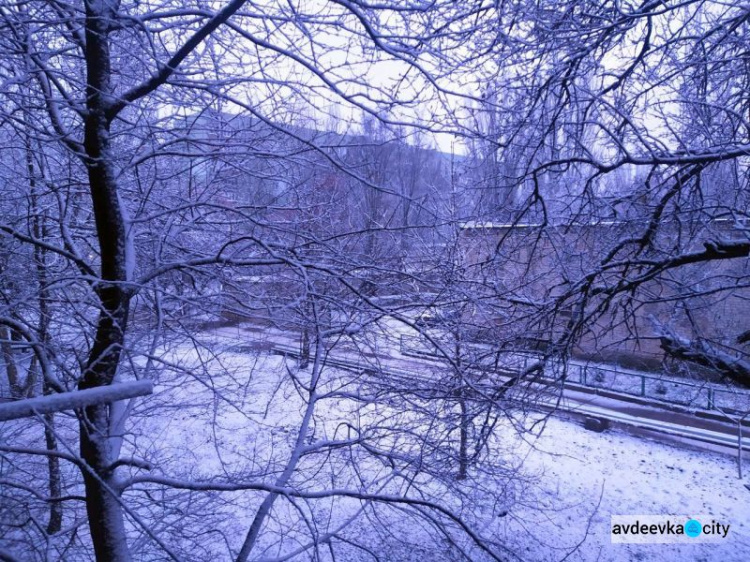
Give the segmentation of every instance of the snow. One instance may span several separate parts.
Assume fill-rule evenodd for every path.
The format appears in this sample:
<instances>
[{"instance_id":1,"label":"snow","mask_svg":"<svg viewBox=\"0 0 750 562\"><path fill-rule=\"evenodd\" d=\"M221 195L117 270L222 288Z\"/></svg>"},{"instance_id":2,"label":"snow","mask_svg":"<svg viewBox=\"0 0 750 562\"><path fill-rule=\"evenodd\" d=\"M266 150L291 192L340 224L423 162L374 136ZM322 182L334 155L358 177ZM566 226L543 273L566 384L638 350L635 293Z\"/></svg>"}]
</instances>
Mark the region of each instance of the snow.
<instances>
[{"instance_id":1,"label":"snow","mask_svg":"<svg viewBox=\"0 0 750 562\"><path fill-rule=\"evenodd\" d=\"M750 557L750 492L738 478L735 460L729 456L675 447L618 432L592 433L573 423L550 418L541 437L529 444L523 444L527 453L524 467L544 475L539 482L541 496L546 504L557 506L572 506L563 511L537 514L530 510L519 515L528 527L534 528L539 536L546 537L553 549L571 545L583 539L582 547L569 559L583 561L604 560L619 561L642 560L698 560L747 561ZM640 514L666 515L675 514L694 515L705 513L732 527L728 538L717 543L652 545L610 544L610 516L615 515ZM549 560L543 548L531 546L511 533L508 538L516 541L522 551L527 548L528 560ZM584 536L589 516L591 520L588 536Z\"/></svg>"},{"instance_id":2,"label":"snow","mask_svg":"<svg viewBox=\"0 0 750 562\"><path fill-rule=\"evenodd\" d=\"M24 417L29 417L35 415L74 409L101 403L112 402L150 394L152 390L152 383L148 381L131 381L108 386L22 399L7 403L0 403L0 421L4 421Z\"/></svg>"},{"instance_id":3,"label":"snow","mask_svg":"<svg viewBox=\"0 0 750 562\"><path fill-rule=\"evenodd\" d=\"M441 406L353 400L337 391L355 392L357 375L327 368L321 384L330 397L321 400L304 444L313 450L302 459L288 489L310 491L351 490L395 497L418 497L447 506L500 551L506 547L523 560L611 560L720 559L725 562L750 560L750 493L737 477L736 461L732 456L674 447L611 430L595 434L569 421L514 412L497 426L490 444L493 453L471 471L468 480L457 483L448 470L415 473L407 462L394 470L356 446L333 450L327 445L352 437L351 429L367 436L371 445L387 451L397 447L404 454L439 467L445 460L420 439L432 434L427 421ZM154 395L142 401L134 417L138 448L163 476L186 480L273 484L292 453L305 403L299 385L292 384L292 375L303 381L310 374L296 369L294 361L252 352L236 344L215 355L187 344L161 353L172 368L157 384ZM433 525L398 504L368 504L345 496L302 501L280 499L266 523L255 555L275 559L285 553L299 552L294 560L308 560L314 551L323 560L330 560L329 551L303 548L310 540L308 523L314 519L321 535L343 527L340 534L376 550L384 560L455 560L461 550L472 560L488 559L488 555L454 532L449 543L437 545ZM204 517L176 516L163 506L151 506L153 518L169 528L180 527L168 539L181 551L216 560L229 559L227 541L236 552L265 493L250 490L192 495L192 501L203 506ZM707 514L732 527L728 538L718 543L667 545L610 544L610 516L627 514ZM342 558L355 561L373 559L356 549L349 549ZM122 476L148 475L147 471L123 466ZM127 501L141 496L139 484L124 494ZM195 532L209 523L216 533L212 538Z\"/></svg>"},{"instance_id":4,"label":"snow","mask_svg":"<svg viewBox=\"0 0 750 562\"><path fill-rule=\"evenodd\" d=\"M442 401L396 396L374 398L370 374L327 366L322 372L319 401L309 430L302 437L303 456L262 528L252 560L333 560L326 547L311 545L313 529L319 538L336 535L369 548L386 561L480 561L492 559L443 515L428 509L429 517L399 499L417 499L441 505L463 521L502 558L528 560L700 560L745 561L750 559L750 492L737 476L736 453L728 447L723 454L657 442L612 429L599 433L584 430L579 423L507 406L489 441L489 453L470 469L467 480L457 481L455 460L448 454L455 443L456 408ZM181 560L231 560L239 548L258 509L292 457L306 403L303 385L310 382L311 370L300 370L295 361L266 353L270 342L298 343L282 331L220 328L154 351L154 394L137 400L123 437L122 458L133 460L117 468L118 477L129 483L122 499ZM610 517L626 515L706 515L732 527L728 537L714 543L645 545L610 543ZM396 353L398 338L410 330L394 322L391 342L375 339L360 355L375 367L375 351L389 370L400 366L408 372L421 363ZM164 559L164 552L130 519L129 530L135 559ZM561 404L599 417L614 398L570 395ZM336 560L371 561L365 552L336 540ZM74 447L75 417L58 416L60 441ZM225 486L216 490L185 490L190 483ZM633 404L619 417L626 423L638 410ZM363 435L370 449L346 441ZM434 518L446 525L448 537L435 530ZM149 477L182 484L174 487L148 481ZM41 439L39 428L30 426L33 440ZM9 442L22 447L25 441L14 435ZM745 454L745 473L750 472L750 455ZM433 376L422 361L423 375ZM26 427L9 421L4 427ZM429 362L430 371L441 367ZM351 342L341 352L350 353ZM71 559L85 556L80 550Z\"/></svg>"}]
</instances>

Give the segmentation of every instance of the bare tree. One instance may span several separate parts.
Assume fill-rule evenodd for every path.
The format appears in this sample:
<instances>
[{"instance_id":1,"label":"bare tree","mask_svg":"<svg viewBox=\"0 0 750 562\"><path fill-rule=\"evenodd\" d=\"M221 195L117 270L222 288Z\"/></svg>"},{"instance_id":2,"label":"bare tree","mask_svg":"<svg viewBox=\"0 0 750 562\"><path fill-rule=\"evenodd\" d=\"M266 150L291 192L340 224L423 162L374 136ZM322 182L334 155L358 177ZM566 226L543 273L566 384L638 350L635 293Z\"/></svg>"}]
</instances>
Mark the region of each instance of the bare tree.
<instances>
[{"instance_id":1,"label":"bare tree","mask_svg":"<svg viewBox=\"0 0 750 562\"><path fill-rule=\"evenodd\" d=\"M513 184L524 199L512 221L485 208L471 230L483 231L488 247L480 252L481 242L466 242L483 257L473 263L487 276L508 279L498 293L498 302L516 303L530 315L524 326L544 331L552 353L576 354L607 361L639 361L653 369L665 357L707 367L740 384L747 383L741 368L745 352L726 328L745 303L743 278L748 254L745 203L747 188L747 114L744 93L747 73L741 62L748 15L746 9L702 1L673 5L649 2L620 8L592 3L563 2L539 11L507 6L502 13L529 42L519 44L511 31L494 52L488 72L493 94L485 97L479 111L492 116L481 141L493 147L492 159L512 163L518 172Z\"/></svg>"},{"instance_id":2,"label":"bare tree","mask_svg":"<svg viewBox=\"0 0 750 562\"><path fill-rule=\"evenodd\" d=\"M3 186L16 200L2 203L2 349L6 376L22 395L38 375L43 393L106 387L120 380L151 378L164 387L148 400L98 405L43 420L45 444L29 434L34 423L16 422L7 430L23 446L0 442L3 458L48 462L48 496L32 491L18 471L8 475L15 498L33 498L33 508L15 502L8 536L39 557L90 556L87 536L79 530L85 519L96 559L262 557L280 559L360 554L378 559L378 542L404 514L449 545L447 557L500 559L508 554L481 514L505 511L513 496L478 498L471 486L517 477L494 457L499 438L493 429L506 413L518 427L528 404L546 390L538 375L559 357L659 359L665 353L747 384L746 327L725 335L726 312L744 310L748 243L746 220L748 134L747 7L705 1L608 3L574 0L541 4L424 2L221 3L88 1L6 3L0 7L0 129L18 145L3 147ZM393 338L412 336L443 362L406 376L393 365ZM409 139L444 133L470 154L428 152ZM159 435L166 424L189 443L177 455ZM511 360L531 350L543 359L521 368ZM345 133L320 126L334 113L347 124ZM419 538L393 532L388 544L413 546ZM299 362L271 358L267 352L296 353ZM50 514L47 525L24 524L42 513Z\"/></svg>"},{"instance_id":3,"label":"bare tree","mask_svg":"<svg viewBox=\"0 0 750 562\"><path fill-rule=\"evenodd\" d=\"M423 472L418 455L388 449L396 423L365 440L360 426L308 444L308 430L322 399L356 399L357 390L337 382L326 358L343 340L372 340L372 325L387 312L373 300L376 287L400 286L414 276L364 259L368 239L391 237L389 212L378 201L382 196L405 197L381 176L362 174L312 129L289 121L287 100L294 96L313 107L332 100L371 114L413 101L412 93L389 87L358 92L370 79L353 62L345 74L331 60L335 50L326 41L334 30L344 30L353 45L361 41L357 61L368 61L371 45L379 58L408 64L401 75L417 72L434 93L440 90L403 42L422 41L432 27L419 4L395 10L402 26L416 25L413 39L393 37L379 16L391 8L343 3L317 8L282 4L263 9L241 0L232 0L216 11L183 3L35 2L0 6L3 62L3 128L26 133L41 156L56 155L47 174L30 171L26 178L44 178L45 189L38 194L33 184L22 189L36 200L24 229L16 226L13 208L3 220L3 239L19 245L37 261L40 290L36 300L24 296L16 319L2 317L12 345L16 333L32 350L47 391L104 388L121 379L151 377L170 383L166 373L175 372L210 386L221 378L200 353L218 359L217 351L198 343L199 321L215 318L216 304L234 312L257 313L264 301L248 302L257 288L277 310L299 308L310 334L311 375L290 371L290 385L301 397L304 411L290 452L272 455L260 471L244 468L220 480L138 474L155 468L144 456L161 457L137 446L137 402L94 405L60 418L60 425L46 418L47 448L2 445L3 455L39 456L80 471L83 493L73 480L68 493L50 479L50 496L36 499L52 505L74 505L83 499L94 555L101 560L128 560L153 548L177 559L202 532L184 522L186 543L168 544L167 536L180 506L153 497L190 491L210 494L245 490L261 500L237 559L246 559L278 511L279 497L307 500L351 497L368 505L402 505L444 532L496 559L495 546L479 535L449 507L398 491L415 485ZM370 201L364 226L338 222L324 196L328 181L310 183L312 197L293 198L305 188L297 171L312 154L327 174L357 181ZM341 473L354 480L328 490L307 489L315 475L313 460L359 448L391 469L373 482L355 469ZM61 529L60 514L53 510L46 532L25 543L37 552L55 551L60 558L79 553L77 511L67 529ZM308 526L309 550L340 536L343 531L314 531L321 518L305 509L291 529L282 524L275 536L299 543L296 525ZM171 346L191 346L200 361L185 366L169 359ZM218 388L211 399L225 402L248 418L247 406ZM223 125L236 117L242 124L238 131ZM13 357L7 354L6 373L13 377ZM233 295L223 290L228 284L241 289ZM335 476L341 465L330 462L329 472ZM20 168L11 167L5 177L10 181ZM17 481L15 489L22 495L30 491ZM323 372L334 377L320 387ZM4 270L4 280L19 276ZM424 442L414 439L415 452ZM293 499L285 508L299 508ZM411 208L424 203L410 199Z\"/></svg>"}]
</instances>

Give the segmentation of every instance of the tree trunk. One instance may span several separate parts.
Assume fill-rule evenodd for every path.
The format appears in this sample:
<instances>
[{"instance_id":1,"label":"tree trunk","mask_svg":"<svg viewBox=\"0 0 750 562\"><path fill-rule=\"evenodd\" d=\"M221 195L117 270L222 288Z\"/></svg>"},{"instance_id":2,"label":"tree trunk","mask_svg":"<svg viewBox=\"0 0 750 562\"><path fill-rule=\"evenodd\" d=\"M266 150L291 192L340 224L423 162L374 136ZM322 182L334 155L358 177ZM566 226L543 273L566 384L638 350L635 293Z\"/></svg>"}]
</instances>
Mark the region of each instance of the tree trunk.
<instances>
[{"instance_id":1,"label":"tree trunk","mask_svg":"<svg viewBox=\"0 0 750 562\"><path fill-rule=\"evenodd\" d=\"M14 398L20 398L22 394L23 386L14 356L11 343L13 341L12 334L12 330L6 326L2 326L0 333L0 347L2 351L3 361L5 366L6 374L11 395Z\"/></svg>"},{"instance_id":2,"label":"tree trunk","mask_svg":"<svg viewBox=\"0 0 750 562\"><path fill-rule=\"evenodd\" d=\"M323 354L323 348L319 332L315 337L316 346L310 382L310 389L304 415L298 431L294 447L286 466L281 474L275 482L276 488L283 488L289 483L303 455L305 441L308 437L308 431L311 426L318 398L316 390L322 367L321 358ZM247 562L261 532L263 526L280 494L276 492L271 492L265 498L258 509L249 529L235 562ZM317 322L317 315L314 320Z\"/></svg>"},{"instance_id":3,"label":"tree trunk","mask_svg":"<svg viewBox=\"0 0 750 562\"><path fill-rule=\"evenodd\" d=\"M39 307L38 340L44 347L49 345L49 314L46 290L47 280L46 251L41 245L34 245L34 258L38 288L37 295ZM43 211L38 204L36 175L30 138L26 136L26 162L29 179L32 226L35 238L42 241L46 238L45 216ZM49 498L59 498L62 494L62 487L59 457L53 454L47 457ZM48 535L56 534L62 529L63 515L63 502L53 500L50 504L49 518L46 530ZM55 414L44 414L44 428L45 442L47 450L54 453L58 451L55 429ZM39 377L39 359L34 355L28 370L26 383L28 396L33 396ZM44 379L42 390L44 395L52 394L52 389L47 380ZM40 168L40 177L44 172L44 168Z\"/></svg>"},{"instance_id":4,"label":"tree trunk","mask_svg":"<svg viewBox=\"0 0 750 562\"><path fill-rule=\"evenodd\" d=\"M86 30L87 110L84 137L85 159L100 251L101 281L98 290L100 309L95 338L78 387L82 390L110 385L116 376L123 345L129 309L130 295L124 284L128 279L128 257L129 247L125 214L119 199L110 145L110 120L107 114L110 104L111 84L109 36L118 1L86 2ZM112 467L120 452L110 434L110 404L85 407L80 418L80 453L87 466L83 471L90 531L97 560L116 562L130 560L117 481Z\"/></svg>"},{"instance_id":5,"label":"tree trunk","mask_svg":"<svg viewBox=\"0 0 750 562\"><path fill-rule=\"evenodd\" d=\"M458 480L462 480L466 478L468 473L469 457L468 451L469 429L469 418L466 400L462 398L459 400L460 410L460 432L459 455L459 463Z\"/></svg>"},{"instance_id":6,"label":"tree trunk","mask_svg":"<svg viewBox=\"0 0 750 562\"><path fill-rule=\"evenodd\" d=\"M305 369L309 366L310 360L310 340L309 329L306 323L303 328L301 345L300 362L300 369Z\"/></svg>"},{"instance_id":7,"label":"tree trunk","mask_svg":"<svg viewBox=\"0 0 750 562\"><path fill-rule=\"evenodd\" d=\"M467 403L465 396L466 389L464 389L461 371L462 367L462 350L460 332L457 326L453 332L455 344L455 359L457 371L457 379L459 384L458 399L460 409L459 432L459 469L457 477L458 480L464 480L468 475L469 455L468 451L469 443L469 429L470 421Z\"/></svg>"},{"instance_id":8,"label":"tree trunk","mask_svg":"<svg viewBox=\"0 0 750 562\"><path fill-rule=\"evenodd\" d=\"M52 498L59 498L62 494L62 488L59 457L52 455L47 456L48 466L48 473L49 495ZM47 534L52 535L59 532L62 528L63 514L63 503L58 501L54 501L50 503L49 519L46 530ZM45 441L47 450L53 452L58 450L57 442L54 430L54 414L47 414L44 416L45 424ZM45 394L47 393L46 384L45 386Z\"/></svg>"}]
</instances>

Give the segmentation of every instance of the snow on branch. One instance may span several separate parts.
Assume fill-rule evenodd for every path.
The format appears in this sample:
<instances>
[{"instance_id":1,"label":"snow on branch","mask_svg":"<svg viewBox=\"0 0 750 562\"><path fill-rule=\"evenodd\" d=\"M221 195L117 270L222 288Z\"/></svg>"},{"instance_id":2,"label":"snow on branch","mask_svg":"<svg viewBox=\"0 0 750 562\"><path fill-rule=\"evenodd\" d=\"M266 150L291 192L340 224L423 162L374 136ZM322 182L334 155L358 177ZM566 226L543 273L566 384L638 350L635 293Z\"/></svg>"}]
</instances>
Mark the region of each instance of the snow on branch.
<instances>
[{"instance_id":1,"label":"snow on branch","mask_svg":"<svg viewBox=\"0 0 750 562\"><path fill-rule=\"evenodd\" d=\"M8 403L0 404L0 421L4 421L41 414L51 413L132 398L151 394L153 390L153 382L145 380L126 382L107 386L61 393L21 400Z\"/></svg>"},{"instance_id":2,"label":"snow on branch","mask_svg":"<svg viewBox=\"0 0 750 562\"><path fill-rule=\"evenodd\" d=\"M717 349L706 342L701 340L691 341L663 329L660 338L662 349L672 357L691 362L716 370L725 377L746 388L750 388L750 362L734 356Z\"/></svg>"}]
</instances>

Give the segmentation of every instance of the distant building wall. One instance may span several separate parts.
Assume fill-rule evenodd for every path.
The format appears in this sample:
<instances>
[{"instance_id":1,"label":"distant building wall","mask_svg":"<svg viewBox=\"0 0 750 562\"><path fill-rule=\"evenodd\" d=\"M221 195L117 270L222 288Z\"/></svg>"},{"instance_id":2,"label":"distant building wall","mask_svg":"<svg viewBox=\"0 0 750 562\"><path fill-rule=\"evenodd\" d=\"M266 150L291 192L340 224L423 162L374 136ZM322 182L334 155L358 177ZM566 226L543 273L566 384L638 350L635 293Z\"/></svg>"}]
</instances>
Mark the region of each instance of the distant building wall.
<instances>
[{"instance_id":1,"label":"distant building wall","mask_svg":"<svg viewBox=\"0 0 750 562\"><path fill-rule=\"evenodd\" d=\"M529 334L552 341L558 340L578 310L588 279L602 294L589 299L585 312L589 315L587 326L578 336L571 352L579 356L656 367L665 356L660 344L658 327L662 326L691 339L699 337L730 345L738 334L749 328L747 320L750 316L750 290L747 286L750 270L747 259L717 260L670 269L638 285L633 292L622 282L640 278L638 268L661 262L678 254L703 250L703 243L718 239L726 240L747 234L730 221L718 221L705 225L663 224L648 251L636 252L645 225L622 222L554 226L472 223L464 223L461 234L462 260L468 276L492 287L497 300L507 300L510 317L506 321L520 334ZM612 290L616 295L605 303L607 290ZM610 258L608 267L601 266L605 257ZM622 248L612 255L619 244ZM519 325L513 326L514 316Z\"/></svg>"}]
</instances>

